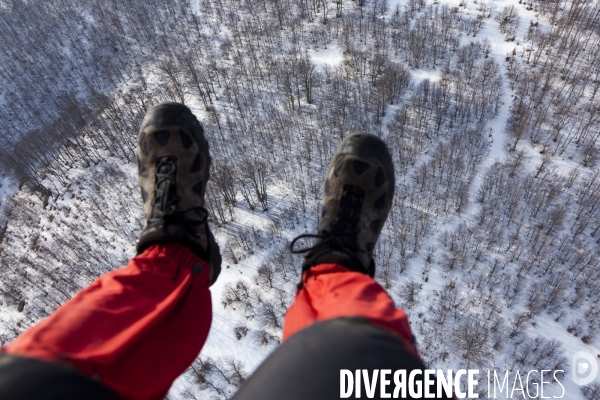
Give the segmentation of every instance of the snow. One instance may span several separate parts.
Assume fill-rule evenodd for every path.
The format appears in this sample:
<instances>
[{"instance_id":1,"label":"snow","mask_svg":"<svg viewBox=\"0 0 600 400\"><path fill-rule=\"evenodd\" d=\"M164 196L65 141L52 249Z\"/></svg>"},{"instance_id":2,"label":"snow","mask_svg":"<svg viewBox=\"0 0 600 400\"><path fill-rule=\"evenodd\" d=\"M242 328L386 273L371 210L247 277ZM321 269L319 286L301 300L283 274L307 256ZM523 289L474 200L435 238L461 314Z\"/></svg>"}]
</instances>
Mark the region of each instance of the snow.
<instances>
[{"instance_id":1,"label":"snow","mask_svg":"<svg viewBox=\"0 0 600 400\"><path fill-rule=\"evenodd\" d=\"M326 49L321 49L315 50L309 48L308 53L312 62L321 70L326 67L330 67L331 68L335 67L340 66L343 60L343 52L342 48L338 45L331 45Z\"/></svg>"},{"instance_id":2,"label":"snow","mask_svg":"<svg viewBox=\"0 0 600 400\"><path fill-rule=\"evenodd\" d=\"M592 344L587 346L579 339L570 334L566 331L557 323L547 316L536 319L536 327L535 332L548 339L555 339L561 342L565 349L565 354L568 355L568 363L567 368L569 368L568 373L565 374L565 379L560 381L565 386L566 398L571 399L583 398L579 396L579 386L573 382L571 372L574 368L571 357L576 353L581 351L586 352L597 358L600 353L600 346ZM559 387L551 386L551 396L558 396L562 393ZM600 375L599 373L594 382L600 382ZM578 395L572 395L576 393Z\"/></svg>"},{"instance_id":3,"label":"snow","mask_svg":"<svg viewBox=\"0 0 600 400\"><path fill-rule=\"evenodd\" d=\"M0 209L12 195L20 201L32 201L31 208L39 213L39 226L31 228L10 227L11 241L20 247L14 251L17 256L24 256L28 251L28 236L39 232L51 248L57 238L79 234L95 246L102 240L116 246L110 252L111 265L102 266L107 270L119 266L122 261L133 254L132 244L140 228L141 208L127 218L119 217L114 227L90 217L81 229L74 216L90 214L96 208L89 200L97 195L93 185L97 181L101 182L109 166L117 165L124 176L123 180L128 194L137 195L135 164L107 157L106 162L96 166L71 169L68 178L72 184L61 192L56 199L51 199L48 210L42 209L32 193L17 192L17 183L8 177L0 179ZM408 311L414 329L421 322L420 313L428 317L428 311L451 276L459 279L459 292L467 295L468 272L447 272L442 269L439 258L445 253L442 243L444 235L455 232L464 223L475 225L482 206L475 200L485 177L494 163L507 161L511 154L507 149L508 141L505 129L510 112L513 94L505 78L498 113L494 118L487 120L485 134L489 144L486 156L479 164L468 188L468 204L460 214L446 216L430 215L434 224L418 254L411 254L406 269L394 283L399 284L409 278L424 284L423 291L416 303ZM299 222L283 229L281 236L247 254L236 264L224 258L222 273L215 285L211 287L213 315L212 327L201 355L216 358L234 357L244 363L247 372L253 371L277 347L273 342L263 347L247 337L237 341L232 332L237 325L247 325L254 330L258 324L256 316L250 317L232 305L225 307L221 303L227 286L241 279L254 287L258 269L276 255L287 252L286 246L296 235L314 231L317 220L314 210L318 208L318 201L309 200L306 215L299 215ZM234 210L234 221L213 230L223 253L228 245L234 247L232 238L239 230L254 228L260 234L266 234L272 222L290 208L294 191L286 182L276 182L269 187L270 207L268 211L249 210L240 198ZM487 40L491 45L490 57L495 59L505 75L506 67L505 57L516 48L519 53L523 47L519 42L527 32L530 21L539 21L543 28L547 28L543 19L539 19L534 11L528 11L515 0L493 1L497 11L509 4L518 5L521 19L516 42L506 42L493 18L488 19L476 37L461 37L461 44ZM564 354L567 358L579 351L586 351L595 355L600 353L598 339L589 345L566 331L564 323L557 322L546 313L534 318L526 330L528 334L559 340L564 345ZM308 48L308 55L319 71L341 66L344 59L343 50L339 43L332 42L321 48ZM551 166L561 175L565 176L573 169L579 170L584 176L590 173L590 169L583 168L576 161L555 157ZM410 69L415 86L426 78L435 83L441 79L442 69L423 69ZM537 149L526 143L520 143L518 149L526 151L530 162L525 168L531 172L540 164L542 157ZM7 325L23 319L23 315L9 306L0 308L0 323ZM569 373L562 381L570 400L583 400L578 387L572 380ZM209 115L199 98L191 98L189 106L202 119L208 119ZM144 69L150 89L160 86L162 78L149 66ZM171 392L174 397L190 386L189 377L183 375L175 384ZM453 353L448 360L439 364L464 368L464 359ZM497 369L503 371L507 365L508 355L513 349L507 348L497 360ZM384 128L394 115L399 105L389 105L382 123ZM388 18L399 4L401 10L407 0L389 0ZM294 298L295 284L288 282L282 285L288 299ZM474 2L467 2L463 12L475 15L478 5ZM518 304L512 309L504 311L506 319L520 312L523 304ZM423 249L434 247L433 263L426 262ZM104 187L101 196L114 201L114 192ZM269 290L257 288L266 300L272 300L273 295ZM109 203L112 215L123 214L118 205ZM545 395L560 395L560 387L554 385ZM460 0L447 0L439 3L458 7ZM225 37L230 33L222 28L220 36ZM395 287L390 291L393 297L398 298ZM412 178L410 174L402 178L409 183ZM423 155L420 162L428 159L429 155ZM600 375L594 382L600 383Z\"/></svg>"},{"instance_id":4,"label":"snow","mask_svg":"<svg viewBox=\"0 0 600 400\"><path fill-rule=\"evenodd\" d=\"M411 72L411 76L415 85L418 85L422 81L426 79L430 80L432 82L438 82L441 78L441 71L437 70L417 69L412 69Z\"/></svg>"},{"instance_id":5,"label":"snow","mask_svg":"<svg viewBox=\"0 0 600 400\"><path fill-rule=\"evenodd\" d=\"M7 177L0 177L0 209L4 204L6 199L10 198L14 194L17 189L18 184L13 178Z\"/></svg>"}]
</instances>

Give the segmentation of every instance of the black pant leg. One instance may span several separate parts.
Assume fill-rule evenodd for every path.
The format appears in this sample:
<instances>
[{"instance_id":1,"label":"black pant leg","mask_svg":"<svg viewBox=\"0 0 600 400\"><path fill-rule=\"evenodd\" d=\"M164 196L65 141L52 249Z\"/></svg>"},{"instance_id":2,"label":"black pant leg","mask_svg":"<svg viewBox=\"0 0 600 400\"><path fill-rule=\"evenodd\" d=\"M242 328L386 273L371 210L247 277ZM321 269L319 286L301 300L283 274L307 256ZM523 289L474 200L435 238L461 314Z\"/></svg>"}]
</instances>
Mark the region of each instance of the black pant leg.
<instances>
[{"instance_id":1,"label":"black pant leg","mask_svg":"<svg viewBox=\"0 0 600 400\"><path fill-rule=\"evenodd\" d=\"M407 370L407 375L414 369L425 370L423 363L409 352L400 338L394 334L377 327L364 319L356 318L340 318L317 323L295 334L275 350L243 385L233 399L238 400L328 400L340 398L340 369L346 369L352 371L366 369L371 372L376 369ZM393 393L394 386L393 381L387 392ZM375 397L380 399L380 390L378 386ZM361 398L367 398L363 387Z\"/></svg>"},{"instance_id":2,"label":"black pant leg","mask_svg":"<svg viewBox=\"0 0 600 400\"><path fill-rule=\"evenodd\" d=\"M37 359L21 357L4 354L0 354L0 399L5 400L119 400L115 394L101 383L74 369L61 364L42 361Z\"/></svg>"}]
</instances>

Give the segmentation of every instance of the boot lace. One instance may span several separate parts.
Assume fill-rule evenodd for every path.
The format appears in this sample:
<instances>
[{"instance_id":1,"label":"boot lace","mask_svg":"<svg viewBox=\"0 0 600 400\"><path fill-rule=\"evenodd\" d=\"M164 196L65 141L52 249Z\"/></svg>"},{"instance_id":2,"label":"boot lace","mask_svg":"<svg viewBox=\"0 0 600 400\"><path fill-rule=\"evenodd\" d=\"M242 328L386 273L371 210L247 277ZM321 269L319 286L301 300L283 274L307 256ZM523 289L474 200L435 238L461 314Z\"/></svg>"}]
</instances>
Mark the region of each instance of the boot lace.
<instances>
[{"instance_id":1,"label":"boot lace","mask_svg":"<svg viewBox=\"0 0 600 400\"><path fill-rule=\"evenodd\" d=\"M193 227L198 226L203 224L207 221L208 213L204 207L193 207L186 210L180 210L178 205L182 198L177 193L177 184L176 180L177 170L177 158L173 156L166 156L158 159L156 169L156 181L154 187L155 195L152 204L152 210L148 220L148 224L163 222L182 224L193 234ZM197 220L184 216L190 211L195 211L201 218Z\"/></svg>"},{"instance_id":2,"label":"boot lace","mask_svg":"<svg viewBox=\"0 0 600 400\"><path fill-rule=\"evenodd\" d=\"M331 230L323 230L318 234L304 234L300 235L293 240L290 245L290 251L294 254L311 253L307 257L320 251L329 248L342 251L354 259L359 252L368 253L357 245L357 235L359 232L358 224L364 199L364 190L358 186L346 184L343 188L337 219L330 224ZM295 249L296 243L302 239L317 239L314 245L304 248Z\"/></svg>"}]
</instances>

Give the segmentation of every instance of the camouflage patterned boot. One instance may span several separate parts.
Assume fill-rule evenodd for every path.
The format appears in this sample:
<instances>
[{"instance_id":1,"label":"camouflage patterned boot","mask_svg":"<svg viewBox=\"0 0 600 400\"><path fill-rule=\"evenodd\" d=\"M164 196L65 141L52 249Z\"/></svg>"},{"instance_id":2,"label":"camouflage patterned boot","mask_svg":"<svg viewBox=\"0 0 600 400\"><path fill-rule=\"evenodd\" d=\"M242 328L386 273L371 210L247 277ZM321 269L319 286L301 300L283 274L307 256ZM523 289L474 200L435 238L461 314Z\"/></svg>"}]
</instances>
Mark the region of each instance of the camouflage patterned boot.
<instances>
[{"instance_id":1,"label":"camouflage patterned boot","mask_svg":"<svg viewBox=\"0 0 600 400\"><path fill-rule=\"evenodd\" d=\"M390 153L385 143L376 136L368 134L353 134L344 139L334 154L324 182L323 207L317 235L302 235L292 241L291 248L292 253L306 253L303 270L322 263L337 263L353 271L361 272L373 277L375 272L375 264L373 258L373 250L392 204L395 185L394 171ZM309 248L295 250L294 245L302 238L316 238L315 243Z\"/></svg>"},{"instance_id":2,"label":"camouflage patterned boot","mask_svg":"<svg viewBox=\"0 0 600 400\"><path fill-rule=\"evenodd\" d=\"M204 136L202 126L187 107L178 103L166 102L152 107L146 114L143 120L138 140L137 157L138 174L146 220L146 224L136 245L138 254L154 243L176 242L184 245L209 264L211 269L210 285L216 281L221 269L221 254L207 223L208 214L204 206L204 198L211 161L208 144Z\"/></svg>"}]
</instances>

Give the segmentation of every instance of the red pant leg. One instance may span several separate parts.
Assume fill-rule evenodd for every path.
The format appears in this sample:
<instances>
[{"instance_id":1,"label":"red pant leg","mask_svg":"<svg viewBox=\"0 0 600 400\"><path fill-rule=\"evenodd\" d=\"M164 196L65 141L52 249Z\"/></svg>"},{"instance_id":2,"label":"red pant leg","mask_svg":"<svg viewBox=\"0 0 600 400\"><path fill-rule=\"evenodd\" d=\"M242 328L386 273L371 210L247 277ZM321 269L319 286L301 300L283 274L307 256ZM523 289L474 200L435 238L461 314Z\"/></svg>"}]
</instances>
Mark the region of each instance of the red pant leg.
<instances>
[{"instance_id":1,"label":"red pant leg","mask_svg":"<svg viewBox=\"0 0 600 400\"><path fill-rule=\"evenodd\" d=\"M207 338L212 318L211 297L209 289L209 269L207 264L182 245L176 244L153 245L129 262L126 267L105 274L60 307L49 317L25 332L2 350L17 355L67 363L91 376L98 376L102 382L126 399L163 399L172 383L195 359Z\"/></svg>"},{"instance_id":2,"label":"red pant leg","mask_svg":"<svg viewBox=\"0 0 600 400\"><path fill-rule=\"evenodd\" d=\"M402 310L395 307L394 302L382 286L365 274L350 271L341 265L333 264L322 264L313 267L303 274L303 288L298 292L292 305L286 314L283 331L283 340L316 322L341 317L353 316L367 318L376 325L394 332L402 338L407 346L416 356L420 358L416 349L412 346L413 336L406 313Z\"/></svg>"}]
</instances>

